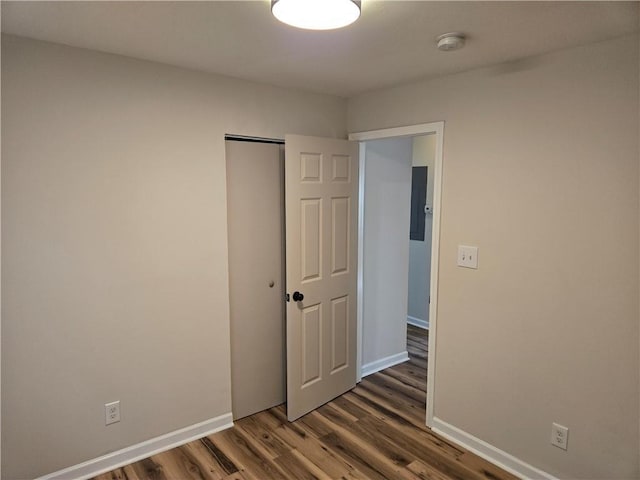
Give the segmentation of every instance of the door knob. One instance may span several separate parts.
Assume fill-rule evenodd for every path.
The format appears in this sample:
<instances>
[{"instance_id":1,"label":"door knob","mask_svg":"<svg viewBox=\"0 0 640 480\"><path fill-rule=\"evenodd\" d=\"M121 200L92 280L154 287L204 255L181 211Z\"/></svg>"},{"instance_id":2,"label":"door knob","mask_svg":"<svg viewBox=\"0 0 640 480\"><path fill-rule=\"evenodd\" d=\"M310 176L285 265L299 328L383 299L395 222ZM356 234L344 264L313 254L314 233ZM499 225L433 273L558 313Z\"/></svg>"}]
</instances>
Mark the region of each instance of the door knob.
<instances>
[{"instance_id":1,"label":"door knob","mask_svg":"<svg viewBox=\"0 0 640 480\"><path fill-rule=\"evenodd\" d=\"M295 291L292 297L294 301L299 302L297 301L301 301L304 299L304 295L301 293L297 291Z\"/></svg>"}]
</instances>

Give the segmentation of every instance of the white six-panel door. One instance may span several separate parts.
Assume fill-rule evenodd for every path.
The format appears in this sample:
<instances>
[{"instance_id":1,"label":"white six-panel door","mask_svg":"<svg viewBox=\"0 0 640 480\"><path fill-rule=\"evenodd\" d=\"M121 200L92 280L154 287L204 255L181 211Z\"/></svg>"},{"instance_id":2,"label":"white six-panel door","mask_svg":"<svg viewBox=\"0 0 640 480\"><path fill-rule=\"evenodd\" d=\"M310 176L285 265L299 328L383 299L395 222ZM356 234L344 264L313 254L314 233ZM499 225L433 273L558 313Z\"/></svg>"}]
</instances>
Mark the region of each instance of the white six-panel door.
<instances>
[{"instance_id":1,"label":"white six-panel door","mask_svg":"<svg viewBox=\"0 0 640 480\"><path fill-rule=\"evenodd\" d=\"M285 141L286 272L287 290L291 297L287 305L287 414L290 421L294 420L354 387L356 382L356 343L357 233L358 195L358 143L343 140L287 135ZM304 295L300 302L293 299L294 292Z\"/></svg>"}]
</instances>

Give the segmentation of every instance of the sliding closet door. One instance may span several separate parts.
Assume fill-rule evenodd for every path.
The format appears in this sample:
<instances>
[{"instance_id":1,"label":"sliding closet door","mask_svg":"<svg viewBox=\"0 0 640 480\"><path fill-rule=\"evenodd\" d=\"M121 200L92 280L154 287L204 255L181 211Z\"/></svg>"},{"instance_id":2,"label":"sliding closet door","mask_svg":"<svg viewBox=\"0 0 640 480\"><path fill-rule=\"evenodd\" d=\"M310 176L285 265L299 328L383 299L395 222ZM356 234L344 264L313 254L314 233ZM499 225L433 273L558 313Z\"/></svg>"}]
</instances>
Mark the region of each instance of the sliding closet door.
<instances>
[{"instance_id":1,"label":"sliding closet door","mask_svg":"<svg viewBox=\"0 0 640 480\"><path fill-rule=\"evenodd\" d=\"M283 171L281 146L272 144L226 141L227 172L230 310L231 328L232 409L235 420L285 402L284 290L283 249Z\"/></svg>"}]
</instances>

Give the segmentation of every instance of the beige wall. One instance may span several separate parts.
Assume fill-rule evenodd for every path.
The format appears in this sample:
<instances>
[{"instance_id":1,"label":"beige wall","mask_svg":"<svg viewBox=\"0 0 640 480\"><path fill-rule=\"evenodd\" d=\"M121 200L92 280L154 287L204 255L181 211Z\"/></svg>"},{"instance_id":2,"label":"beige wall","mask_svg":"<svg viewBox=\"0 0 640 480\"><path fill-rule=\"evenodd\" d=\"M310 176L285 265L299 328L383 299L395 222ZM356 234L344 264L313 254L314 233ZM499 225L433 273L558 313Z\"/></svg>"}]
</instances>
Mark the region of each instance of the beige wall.
<instances>
[{"instance_id":1,"label":"beige wall","mask_svg":"<svg viewBox=\"0 0 640 480\"><path fill-rule=\"evenodd\" d=\"M362 95L349 100L349 131L359 131L445 120L437 355L435 378L435 416L541 469L565 478L637 478L640 474L638 462L639 371L639 298L638 37L634 36L563 51L526 60ZM457 244L479 245L479 270L456 268ZM570 427L569 448L566 452L549 445L551 424L555 421Z\"/></svg>"},{"instance_id":2,"label":"beige wall","mask_svg":"<svg viewBox=\"0 0 640 480\"><path fill-rule=\"evenodd\" d=\"M2 367L2 320L1 293L0 296L0 478L2 478L2 428L2 383L1 379ZM0 256L0 293L1 289L1 254ZM0 220L0 253L1 251L1 218ZM0 113L0 133L2 129L2 124L1 120L2 116ZM1 185L0 187L0 213L1 211ZM1 72L3 68L0 68L0 84L2 80ZM0 151L0 173L1 171L1 158L2 156ZM2 56L0 48L0 65ZM0 112L1 110L1 95L0 93ZM1 22L1 9L0 7L0 24ZM0 186L1 184L1 172L0 174ZM1 133L0 135L0 146L1 144ZM1 38L0 40L0 46L1 48Z\"/></svg>"},{"instance_id":3,"label":"beige wall","mask_svg":"<svg viewBox=\"0 0 640 480\"><path fill-rule=\"evenodd\" d=\"M345 100L332 97L299 93L132 59L12 37L2 37L2 437L3 479L27 478L53 471L231 411L224 133L283 138L285 132L345 138ZM121 399L122 422L105 428L103 403Z\"/></svg>"}]
</instances>

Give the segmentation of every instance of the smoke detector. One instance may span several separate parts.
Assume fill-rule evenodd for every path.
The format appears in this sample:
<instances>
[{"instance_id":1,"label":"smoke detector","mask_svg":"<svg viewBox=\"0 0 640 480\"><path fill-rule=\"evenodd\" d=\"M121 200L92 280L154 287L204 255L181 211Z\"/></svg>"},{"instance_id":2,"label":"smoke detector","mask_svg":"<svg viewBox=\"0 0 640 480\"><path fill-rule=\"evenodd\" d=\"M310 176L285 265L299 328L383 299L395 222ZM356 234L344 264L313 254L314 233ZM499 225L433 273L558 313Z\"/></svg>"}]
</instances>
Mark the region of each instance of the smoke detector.
<instances>
[{"instance_id":1,"label":"smoke detector","mask_svg":"<svg viewBox=\"0 0 640 480\"><path fill-rule=\"evenodd\" d=\"M465 43L465 36L461 33L455 32L451 32L440 35L436 38L437 48L442 51L451 51L459 49L463 47Z\"/></svg>"}]
</instances>

